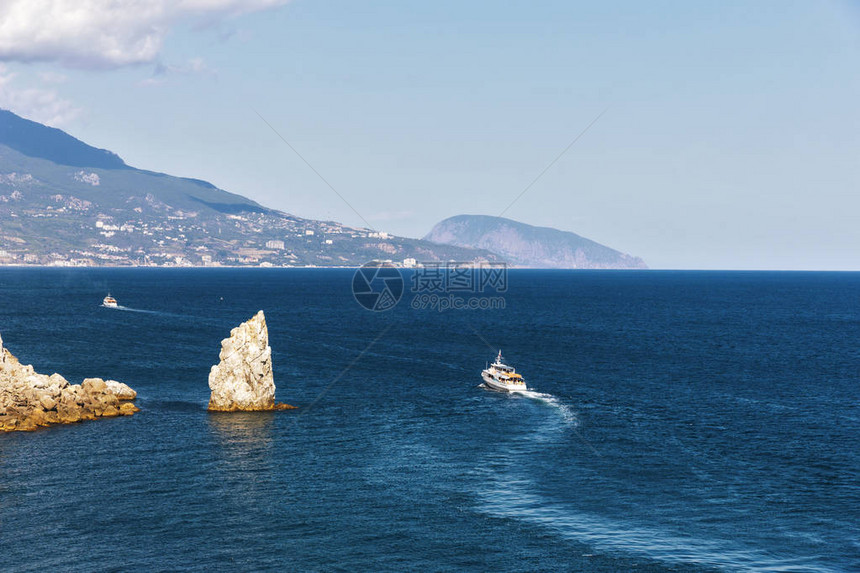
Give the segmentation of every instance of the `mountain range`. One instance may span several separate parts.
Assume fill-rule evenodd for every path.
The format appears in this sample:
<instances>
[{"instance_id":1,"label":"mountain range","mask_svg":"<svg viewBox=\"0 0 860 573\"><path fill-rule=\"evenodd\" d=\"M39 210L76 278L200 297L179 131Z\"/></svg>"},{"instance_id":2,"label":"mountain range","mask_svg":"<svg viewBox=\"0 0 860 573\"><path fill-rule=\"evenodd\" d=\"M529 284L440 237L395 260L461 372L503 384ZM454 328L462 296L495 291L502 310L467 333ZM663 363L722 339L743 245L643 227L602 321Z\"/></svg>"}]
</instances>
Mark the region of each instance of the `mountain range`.
<instances>
[{"instance_id":1,"label":"mountain range","mask_svg":"<svg viewBox=\"0 0 860 573\"><path fill-rule=\"evenodd\" d=\"M372 260L387 260L407 266L420 262L455 261L467 263L507 261L518 266L597 268L645 266L633 258L573 234L533 227L505 219L459 216L441 222L423 239L400 237L366 228L357 228L330 221L307 219L269 208L204 181L134 168L113 152L88 145L65 132L20 117L11 112L0 109L0 264L30 264L72 266L119 266L136 265L173 266L357 266Z\"/></svg>"}]
</instances>

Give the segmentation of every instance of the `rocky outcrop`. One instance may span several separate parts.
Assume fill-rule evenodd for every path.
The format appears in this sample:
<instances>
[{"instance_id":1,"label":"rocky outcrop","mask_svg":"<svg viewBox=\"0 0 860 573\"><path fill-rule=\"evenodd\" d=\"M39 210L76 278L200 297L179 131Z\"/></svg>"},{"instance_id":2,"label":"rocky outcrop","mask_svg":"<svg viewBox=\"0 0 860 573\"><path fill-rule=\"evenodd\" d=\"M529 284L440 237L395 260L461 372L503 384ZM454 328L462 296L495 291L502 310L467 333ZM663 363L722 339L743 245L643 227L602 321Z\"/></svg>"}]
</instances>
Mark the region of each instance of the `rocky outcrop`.
<instances>
[{"instance_id":1,"label":"rocky outcrop","mask_svg":"<svg viewBox=\"0 0 860 573\"><path fill-rule=\"evenodd\" d=\"M106 380L105 383L108 390L115 395L116 395L119 400L133 400L137 397L137 392L125 384L114 380Z\"/></svg>"},{"instance_id":2,"label":"rocky outcrop","mask_svg":"<svg viewBox=\"0 0 860 573\"><path fill-rule=\"evenodd\" d=\"M76 422L104 417L130 415L140 410L129 401L136 396L136 392L124 384L110 380L106 382L99 378L87 378L79 385L72 385L59 374L48 375L36 373L31 365L22 365L4 346L0 337L0 431L30 431L42 426Z\"/></svg>"},{"instance_id":3,"label":"rocky outcrop","mask_svg":"<svg viewBox=\"0 0 860 573\"><path fill-rule=\"evenodd\" d=\"M275 403L275 388L270 347L268 341L268 332L264 314L261 309L254 317L231 330L230 337L221 341L220 362L212 367L209 376L209 385L211 393L208 409L212 411L261 411L292 408L291 406Z\"/></svg>"}]
</instances>

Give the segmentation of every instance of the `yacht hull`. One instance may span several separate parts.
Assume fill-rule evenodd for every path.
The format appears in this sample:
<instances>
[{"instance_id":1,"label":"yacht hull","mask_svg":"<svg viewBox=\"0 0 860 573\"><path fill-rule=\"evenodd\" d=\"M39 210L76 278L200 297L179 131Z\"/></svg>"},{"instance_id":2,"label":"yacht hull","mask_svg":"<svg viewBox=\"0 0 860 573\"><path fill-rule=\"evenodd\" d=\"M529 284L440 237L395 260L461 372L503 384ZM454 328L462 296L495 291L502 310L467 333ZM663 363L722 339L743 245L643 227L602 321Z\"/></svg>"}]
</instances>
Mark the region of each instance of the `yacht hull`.
<instances>
[{"instance_id":1,"label":"yacht hull","mask_svg":"<svg viewBox=\"0 0 860 573\"><path fill-rule=\"evenodd\" d=\"M527 389L523 383L523 385L507 384L496 379L486 371L482 371L482 378L484 381L486 387L492 390L500 392L514 392L523 391Z\"/></svg>"}]
</instances>

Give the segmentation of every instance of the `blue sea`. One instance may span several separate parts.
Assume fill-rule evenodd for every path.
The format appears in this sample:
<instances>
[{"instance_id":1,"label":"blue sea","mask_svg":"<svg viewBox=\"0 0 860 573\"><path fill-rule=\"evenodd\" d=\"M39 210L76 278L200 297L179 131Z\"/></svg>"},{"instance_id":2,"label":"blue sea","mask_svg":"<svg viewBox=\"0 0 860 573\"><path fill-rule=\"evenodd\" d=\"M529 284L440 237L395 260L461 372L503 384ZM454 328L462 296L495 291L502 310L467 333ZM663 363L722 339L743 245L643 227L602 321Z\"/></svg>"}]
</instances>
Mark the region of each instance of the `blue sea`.
<instances>
[{"instance_id":1,"label":"blue sea","mask_svg":"<svg viewBox=\"0 0 860 573\"><path fill-rule=\"evenodd\" d=\"M59 372L75 384L89 375L120 380L138 390L139 414L0 437L0 568L4 571L797 571L860 571L860 273L593 271L510 271L502 309L413 309L407 297L387 312L365 311L351 295L353 270L295 269L4 269L0 270L0 333L8 349L42 373ZM274 413L208 414L208 370L218 359L221 339L260 308L267 314L278 399L299 409ZM499 350L527 379L531 391L507 396L480 388L480 372ZM109 291L124 308L111 310L98 306Z\"/></svg>"}]
</instances>

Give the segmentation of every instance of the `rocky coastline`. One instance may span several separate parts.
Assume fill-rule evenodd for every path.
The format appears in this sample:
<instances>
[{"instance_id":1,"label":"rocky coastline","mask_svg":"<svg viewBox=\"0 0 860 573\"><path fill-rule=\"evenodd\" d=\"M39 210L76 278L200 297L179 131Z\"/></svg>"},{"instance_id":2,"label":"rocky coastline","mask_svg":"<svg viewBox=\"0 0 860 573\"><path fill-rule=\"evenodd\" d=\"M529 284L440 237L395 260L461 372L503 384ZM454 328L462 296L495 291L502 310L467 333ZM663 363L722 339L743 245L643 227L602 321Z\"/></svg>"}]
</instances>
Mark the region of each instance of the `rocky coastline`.
<instances>
[{"instance_id":1,"label":"rocky coastline","mask_svg":"<svg viewBox=\"0 0 860 573\"><path fill-rule=\"evenodd\" d=\"M121 416L129 416L140 410L132 402L137 396L137 392L124 383L98 378L86 378L79 384L71 384L60 374L47 375L36 372L32 365L24 365L6 348L0 337L0 432L17 431L32 431L41 427ZM275 388L271 354L265 315L261 309L255 316L231 330L230 336L222 341L218 364L212 366L209 376L210 398L207 410L214 412L254 412L296 409L288 404L275 402Z\"/></svg>"},{"instance_id":2,"label":"rocky coastline","mask_svg":"<svg viewBox=\"0 0 860 573\"><path fill-rule=\"evenodd\" d=\"M67 424L96 419L131 415L140 410L130 401L136 398L137 393L127 385L117 381L98 378L87 378L80 384L71 384L60 374L48 375L37 373L31 365L22 365L16 357L4 347L0 337L0 431L32 431L38 428L58 424Z\"/></svg>"}]
</instances>

